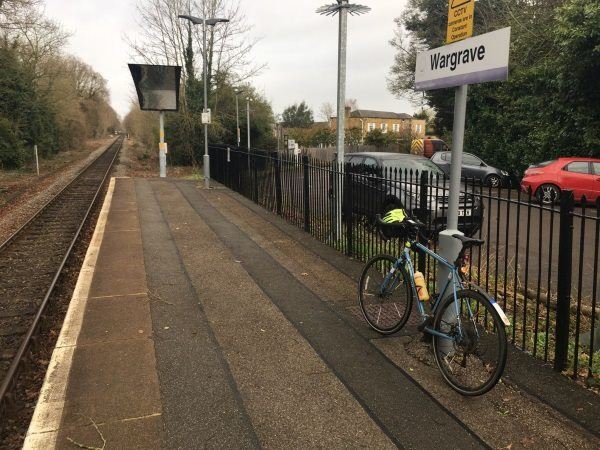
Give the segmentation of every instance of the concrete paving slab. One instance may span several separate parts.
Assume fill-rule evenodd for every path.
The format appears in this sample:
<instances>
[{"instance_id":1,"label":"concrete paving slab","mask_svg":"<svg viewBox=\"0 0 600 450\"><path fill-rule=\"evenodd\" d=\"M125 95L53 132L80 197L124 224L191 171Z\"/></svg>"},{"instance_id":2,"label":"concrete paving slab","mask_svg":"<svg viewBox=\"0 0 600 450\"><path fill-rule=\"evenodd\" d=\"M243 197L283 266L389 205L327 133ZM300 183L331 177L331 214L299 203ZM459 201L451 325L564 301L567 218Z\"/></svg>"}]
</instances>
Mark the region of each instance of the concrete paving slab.
<instances>
[{"instance_id":1,"label":"concrete paving slab","mask_svg":"<svg viewBox=\"0 0 600 450\"><path fill-rule=\"evenodd\" d=\"M80 445L89 448L101 448L104 444L106 450L161 449L160 439L161 435L161 419L159 415L135 418L120 421L101 423L96 422L98 430L92 424L84 426L62 430L57 440L56 450L72 450ZM90 423L89 419L85 420Z\"/></svg>"},{"instance_id":2,"label":"concrete paving slab","mask_svg":"<svg viewBox=\"0 0 600 450\"><path fill-rule=\"evenodd\" d=\"M149 338L152 334L152 326L150 314L149 300L147 294L138 296L124 296L93 298L89 298L81 333L78 340L78 345L125 340L138 339L142 336Z\"/></svg>"},{"instance_id":3,"label":"concrete paving slab","mask_svg":"<svg viewBox=\"0 0 600 450\"><path fill-rule=\"evenodd\" d=\"M145 279L145 269L138 267L135 263L135 258L112 258L100 255L99 260L99 266L94 273L94 279L92 285L92 296L97 297L134 295L147 292L147 287Z\"/></svg>"},{"instance_id":4,"label":"concrete paving slab","mask_svg":"<svg viewBox=\"0 0 600 450\"><path fill-rule=\"evenodd\" d=\"M133 209L131 210L121 211L117 211L109 215L108 221L109 231L110 233L130 231L139 231L139 220L137 216L137 210Z\"/></svg>"},{"instance_id":5,"label":"concrete paving slab","mask_svg":"<svg viewBox=\"0 0 600 450\"><path fill-rule=\"evenodd\" d=\"M157 378L155 373L153 344L150 339L136 339L134 340L102 343L77 347L74 355L70 373L65 405L61 428L84 425L87 417L99 422L147 416L161 413L161 407Z\"/></svg>"}]
</instances>

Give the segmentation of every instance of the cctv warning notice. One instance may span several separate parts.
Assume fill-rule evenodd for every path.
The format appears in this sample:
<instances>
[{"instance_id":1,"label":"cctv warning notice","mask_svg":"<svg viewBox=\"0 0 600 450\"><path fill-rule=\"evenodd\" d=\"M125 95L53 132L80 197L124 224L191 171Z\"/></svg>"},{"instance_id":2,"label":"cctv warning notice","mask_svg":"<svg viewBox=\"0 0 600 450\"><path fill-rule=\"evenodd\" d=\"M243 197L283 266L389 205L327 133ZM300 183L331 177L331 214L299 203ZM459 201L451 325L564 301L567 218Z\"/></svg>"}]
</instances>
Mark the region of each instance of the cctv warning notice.
<instances>
[{"instance_id":1,"label":"cctv warning notice","mask_svg":"<svg viewBox=\"0 0 600 450\"><path fill-rule=\"evenodd\" d=\"M450 43L458 41L471 37L473 34L474 8L474 0L449 0L448 22L447 35L447 43Z\"/></svg>"}]
</instances>

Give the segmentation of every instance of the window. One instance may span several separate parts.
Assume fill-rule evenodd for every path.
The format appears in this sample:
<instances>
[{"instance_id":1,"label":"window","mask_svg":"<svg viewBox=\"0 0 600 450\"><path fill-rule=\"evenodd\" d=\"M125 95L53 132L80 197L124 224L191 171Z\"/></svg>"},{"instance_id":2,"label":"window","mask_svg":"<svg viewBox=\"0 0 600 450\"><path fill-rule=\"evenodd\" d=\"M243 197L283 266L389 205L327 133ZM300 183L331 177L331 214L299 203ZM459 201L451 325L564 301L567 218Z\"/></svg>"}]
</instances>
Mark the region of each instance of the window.
<instances>
[{"instance_id":1,"label":"window","mask_svg":"<svg viewBox=\"0 0 600 450\"><path fill-rule=\"evenodd\" d=\"M538 164L534 164L529 167L531 168L541 168L546 167L556 162L556 160L549 160L551 161L546 161Z\"/></svg>"},{"instance_id":2,"label":"window","mask_svg":"<svg viewBox=\"0 0 600 450\"><path fill-rule=\"evenodd\" d=\"M473 155L466 153L464 154L463 155L463 164L477 166L481 165L482 161L478 158Z\"/></svg>"},{"instance_id":3,"label":"window","mask_svg":"<svg viewBox=\"0 0 600 450\"><path fill-rule=\"evenodd\" d=\"M600 176L600 163L592 163L593 169L595 174Z\"/></svg>"},{"instance_id":4,"label":"window","mask_svg":"<svg viewBox=\"0 0 600 450\"><path fill-rule=\"evenodd\" d=\"M448 147L443 141L439 140L431 140L431 142L433 146L434 152L439 152L443 151L445 152L449 151L449 148Z\"/></svg>"},{"instance_id":5,"label":"window","mask_svg":"<svg viewBox=\"0 0 600 450\"><path fill-rule=\"evenodd\" d=\"M363 174L369 176L376 176L377 174L377 162L374 158L366 157L363 163Z\"/></svg>"},{"instance_id":6,"label":"window","mask_svg":"<svg viewBox=\"0 0 600 450\"><path fill-rule=\"evenodd\" d=\"M421 133L422 131L422 124L416 124L415 126L415 130L417 133Z\"/></svg>"},{"instance_id":7,"label":"window","mask_svg":"<svg viewBox=\"0 0 600 450\"><path fill-rule=\"evenodd\" d=\"M347 158L347 163L348 161L351 165L350 172L353 173L360 173L361 171L361 164L364 158L365 157L359 156L351 156Z\"/></svg>"},{"instance_id":8,"label":"window","mask_svg":"<svg viewBox=\"0 0 600 450\"><path fill-rule=\"evenodd\" d=\"M564 170L568 171L568 172L584 174L591 174L589 164L588 162L581 161L577 161L571 163L566 166Z\"/></svg>"},{"instance_id":9,"label":"window","mask_svg":"<svg viewBox=\"0 0 600 450\"><path fill-rule=\"evenodd\" d=\"M444 161L451 161L451 154L448 152L443 152L445 153L441 153L441 159Z\"/></svg>"},{"instance_id":10,"label":"window","mask_svg":"<svg viewBox=\"0 0 600 450\"><path fill-rule=\"evenodd\" d=\"M388 124L386 123L382 123L381 125L381 129L383 133L387 133L388 131Z\"/></svg>"},{"instance_id":11,"label":"window","mask_svg":"<svg viewBox=\"0 0 600 450\"><path fill-rule=\"evenodd\" d=\"M393 130L393 132L398 133L400 130L400 125L396 123L394 123L392 128Z\"/></svg>"},{"instance_id":12,"label":"window","mask_svg":"<svg viewBox=\"0 0 600 450\"><path fill-rule=\"evenodd\" d=\"M444 175L444 172L434 163L430 160L425 158L404 158L402 157L393 159L383 160L383 167L393 171L395 169L405 171L409 171L411 170L420 172L427 171L432 174Z\"/></svg>"},{"instance_id":13,"label":"window","mask_svg":"<svg viewBox=\"0 0 600 450\"><path fill-rule=\"evenodd\" d=\"M370 132L374 130L376 126L375 127L375 123L368 123L368 131Z\"/></svg>"}]
</instances>

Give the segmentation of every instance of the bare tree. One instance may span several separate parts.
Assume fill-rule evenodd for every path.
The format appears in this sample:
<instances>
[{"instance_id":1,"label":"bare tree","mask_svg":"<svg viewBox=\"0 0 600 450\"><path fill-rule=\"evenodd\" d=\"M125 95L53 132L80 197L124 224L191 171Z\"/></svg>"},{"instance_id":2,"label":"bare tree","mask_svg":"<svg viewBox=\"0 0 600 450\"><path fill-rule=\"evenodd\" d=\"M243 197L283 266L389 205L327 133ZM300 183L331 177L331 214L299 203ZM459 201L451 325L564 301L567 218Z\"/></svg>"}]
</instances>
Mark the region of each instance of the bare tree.
<instances>
[{"instance_id":1,"label":"bare tree","mask_svg":"<svg viewBox=\"0 0 600 450\"><path fill-rule=\"evenodd\" d=\"M251 27L247 25L240 4L240 0L138 0L137 7L139 31L126 38L134 57L153 64L161 63L183 65L185 51L188 44L188 32L191 32L195 52L204 58L203 50L202 26L188 27L188 23L178 18L178 14L189 14L200 17L220 17L229 19L229 22L208 28L206 56L209 77L225 76L238 84L256 74L266 66L253 64L249 57L250 53L257 41L248 38ZM202 58L196 58L196 62L199 66L195 68L197 74L201 72Z\"/></svg>"},{"instance_id":2,"label":"bare tree","mask_svg":"<svg viewBox=\"0 0 600 450\"><path fill-rule=\"evenodd\" d=\"M350 110L353 111L357 110L359 106L358 107L358 102L356 99L350 98L351 99L346 99L345 105L346 107L350 107Z\"/></svg>"},{"instance_id":3,"label":"bare tree","mask_svg":"<svg viewBox=\"0 0 600 450\"><path fill-rule=\"evenodd\" d=\"M40 11L39 7L41 3L41 0L0 0L0 30L4 32L4 31L12 29L18 25L26 25L31 18L31 11L39 12Z\"/></svg>"},{"instance_id":4,"label":"bare tree","mask_svg":"<svg viewBox=\"0 0 600 450\"><path fill-rule=\"evenodd\" d=\"M320 114L320 118L327 122L329 122L333 116L334 114L334 109L333 105L329 102L324 102L321 106L319 113Z\"/></svg>"},{"instance_id":5,"label":"bare tree","mask_svg":"<svg viewBox=\"0 0 600 450\"><path fill-rule=\"evenodd\" d=\"M75 91L80 98L85 99L108 99L109 95L106 80L90 66L76 57L67 57L63 65L67 74L71 79L74 85Z\"/></svg>"}]
</instances>

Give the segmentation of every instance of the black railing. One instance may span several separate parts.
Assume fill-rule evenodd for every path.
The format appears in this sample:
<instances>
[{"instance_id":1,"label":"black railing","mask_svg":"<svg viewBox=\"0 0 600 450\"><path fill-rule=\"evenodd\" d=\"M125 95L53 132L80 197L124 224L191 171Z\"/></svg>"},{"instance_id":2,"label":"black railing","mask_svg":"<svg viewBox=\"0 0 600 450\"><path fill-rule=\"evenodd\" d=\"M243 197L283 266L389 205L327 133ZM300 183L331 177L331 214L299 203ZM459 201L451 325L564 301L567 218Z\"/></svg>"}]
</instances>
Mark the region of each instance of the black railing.
<instances>
[{"instance_id":1,"label":"black railing","mask_svg":"<svg viewBox=\"0 0 600 450\"><path fill-rule=\"evenodd\" d=\"M512 321L508 334L515 346L553 365L556 370L565 371L573 377L589 378L600 376L600 352L598 324L598 273L600 234L600 198L590 206L583 197L576 205L572 193L564 191L559 205L545 205L538 202L535 193L523 193L518 186L494 188L482 185L475 179L464 179L461 187L459 227L464 233L486 240L485 245L473 251L467 278L490 293L503 307ZM391 167L380 169L364 165L343 167L334 162L326 162L299 156L254 150L249 154L246 149L213 145L210 150L212 178L309 233L319 240L354 258L364 261L379 253L399 254L402 243L383 240L373 228L373 217L395 206L402 206L427 226L432 248L437 251L436 234L445 228L448 197L448 181L433 169L422 172ZM419 257L416 262L435 290L437 269L430 258ZM343 190L342 227L336 227L336 206L332 193Z\"/></svg>"}]
</instances>

